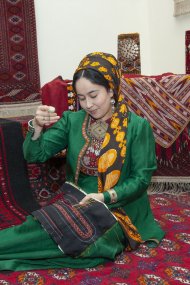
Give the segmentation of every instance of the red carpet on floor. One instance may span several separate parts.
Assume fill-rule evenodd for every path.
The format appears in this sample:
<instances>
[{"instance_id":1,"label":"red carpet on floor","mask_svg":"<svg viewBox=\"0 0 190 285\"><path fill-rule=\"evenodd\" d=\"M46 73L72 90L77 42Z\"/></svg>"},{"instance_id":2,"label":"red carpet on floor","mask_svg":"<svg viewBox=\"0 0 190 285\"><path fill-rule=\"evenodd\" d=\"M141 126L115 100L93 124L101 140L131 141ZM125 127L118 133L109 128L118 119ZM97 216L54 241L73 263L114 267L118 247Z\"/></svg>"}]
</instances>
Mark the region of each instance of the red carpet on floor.
<instances>
[{"instance_id":1,"label":"red carpet on floor","mask_svg":"<svg viewBox=\"0 0 190 285\"><path fill-rule=\"evenodd\" d=\"M151 204L155 217L162 227L166 232L166 236L157 248L149 248L145 245L141 245L139 249L133 252L124 252L118 256L117 260L91 269L71 269L67 268L59 269L37 270L18 272L6 272L0 273L0 284L13 285L53 285L57 284L72 285L145 285L171 285L190 284L190 193L186 193L180 196L164 194L150 195Z\"/></svg>"}]
</instances>

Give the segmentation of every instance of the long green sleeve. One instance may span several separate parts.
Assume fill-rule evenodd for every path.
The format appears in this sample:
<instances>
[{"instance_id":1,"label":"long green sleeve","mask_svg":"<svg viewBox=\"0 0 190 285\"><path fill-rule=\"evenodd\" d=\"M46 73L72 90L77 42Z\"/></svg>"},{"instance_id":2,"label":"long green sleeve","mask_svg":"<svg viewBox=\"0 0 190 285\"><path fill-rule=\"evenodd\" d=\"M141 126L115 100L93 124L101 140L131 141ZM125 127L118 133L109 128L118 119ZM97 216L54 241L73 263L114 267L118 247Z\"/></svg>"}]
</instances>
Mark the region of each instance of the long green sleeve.
<instances>
[{"instance_id":1,"label":"long green sleeve","mask_svg":"<svg viewBox=\"0 0 190 285\"><path fill-rule=\"evenodd\" d=\"M50 158L62 150L67 147L68 143L69 126L69 122L68 117L71 112L67 111L69 112L65 112L60 120L41 134L41 135L37 140L33 140L31 139L32 135L29 131L24 142L23 146L23 150L25 159L29 162L43 162Z\"/></svg>"},{"instance_id":2,"label":"long green sleeve","mask_svg":"<svg viewBox=\"0 0 190 285\"><path fill-rule=\"evenodd\" d=\"M130 202L136 199L143 194L146 190L151 180L152 174L156 168L155 142L153 135L152 130L149 124L146 120L136 117L129 127L127 137L128 141L127 146L127 156L125 164L123 166L121 177L118 184L114 188L117 193L118 197L118 202L110 207L118 207L124 205L126 205Z\"/></svg>"}]
</instances>

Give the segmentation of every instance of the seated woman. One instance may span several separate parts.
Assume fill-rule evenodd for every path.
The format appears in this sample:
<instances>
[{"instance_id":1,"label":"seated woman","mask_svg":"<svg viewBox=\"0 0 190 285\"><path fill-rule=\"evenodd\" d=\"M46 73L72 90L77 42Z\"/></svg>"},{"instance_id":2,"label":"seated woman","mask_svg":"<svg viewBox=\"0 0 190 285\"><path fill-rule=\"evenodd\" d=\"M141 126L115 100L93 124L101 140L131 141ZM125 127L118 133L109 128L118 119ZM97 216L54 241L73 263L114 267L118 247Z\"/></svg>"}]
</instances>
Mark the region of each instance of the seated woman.
<instances>
[{"instance_id":1,"label":"seated woman","mask_svg":"<svg viewBox=\"0 0 190 285\"><path fill-rule=\"evenodd\" d=\"M0 270L22 270L69 267L74 268L92 267L107 261L115 259L122 251L135 249L142 243L147 242L158 244L165 234L154 219L150 206L146 190L150 182L152 174L156 168L155 143L151 127L146 120L128 111L123 96L120 91L120 81L121 75L117 60L112 55L100 52L94 52L86 56L80 63L73 77L73 87L81 106L81 110L77 112L65 111L61 119L50 106L39 106L37 110L24 143L24 156L28 162L43 162L67 147L67 170L66 179L76 187L82 189L86 194L79 202L80 207L85 207L92 199L101 204L105 204L108 213L101 214L97 222L101 225L108 220L110 212L114 219L114 223L97 237L91 240L87 247L75 256L61 248L52 237L52 233L44 229L44 224L41 225L35 214L28 216L26 221L21 225L0 231ZM75 231L71 243L78 242L80 248L80 240ZM72 213L66 217L68 221L73 219ZM44 131L44 126L54 124ZM99 233L99 226L94 230ZM64 231L61 236L64 241ZM40 209L46 214L45 209ZM54 231L58 230L55 225Z\"/></svg>"}]
</instances>

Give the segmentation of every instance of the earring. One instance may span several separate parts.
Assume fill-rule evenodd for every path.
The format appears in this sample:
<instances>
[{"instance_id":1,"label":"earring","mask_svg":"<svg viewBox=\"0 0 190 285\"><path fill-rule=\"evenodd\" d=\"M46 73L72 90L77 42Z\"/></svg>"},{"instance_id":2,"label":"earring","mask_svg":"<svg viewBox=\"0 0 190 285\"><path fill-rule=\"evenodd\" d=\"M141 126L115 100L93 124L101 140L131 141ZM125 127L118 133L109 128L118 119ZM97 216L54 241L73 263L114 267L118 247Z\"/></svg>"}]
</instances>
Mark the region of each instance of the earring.
<instances>
[{"instance_id":1,"label":"earring","mask_svg":"<svg viewBox=\"0 0 190 285\"><path fill-rule=\"evenodd\" d=\"M114 113L115 109L115 99L113 98L111 98L111 103L112 109L112 113Z\"/></svg>"}]
</instances>

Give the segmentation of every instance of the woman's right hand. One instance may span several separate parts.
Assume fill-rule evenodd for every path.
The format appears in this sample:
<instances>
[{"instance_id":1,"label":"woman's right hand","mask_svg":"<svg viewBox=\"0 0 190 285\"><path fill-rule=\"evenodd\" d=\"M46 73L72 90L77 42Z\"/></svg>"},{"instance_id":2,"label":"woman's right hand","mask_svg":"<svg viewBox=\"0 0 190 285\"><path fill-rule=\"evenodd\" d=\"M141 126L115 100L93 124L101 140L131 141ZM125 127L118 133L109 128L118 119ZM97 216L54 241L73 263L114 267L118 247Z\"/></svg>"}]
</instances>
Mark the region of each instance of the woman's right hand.
<instances>
[{"instance_id":1,"label":"woman's right hand","mask_svg":"<svg viewBox=\"0 0 190 285\"><path fill-rule=\"evenodd\" d=\"M37 107L36 113L32 121L32 124L34 128L34 133L32 137L32 140L36 140L40 135L44 126L48 126L57 122L60 118L55 111L55 109L53 106L41 105Z\"/></svg>"},{"instance_id":2,"label":"woman's right hand","mask_svg":"<svg viewBox=\"0 0 190 285\"><path fill-rule=\"evenodd\" d=\"M55 108L53 106L41 105L39 107L38 105L35 116L33 120L33 127L38 129L42 129L44 126L48 126L58 121L60 118L55 111Z\"/></svg>"}]
</instances>

